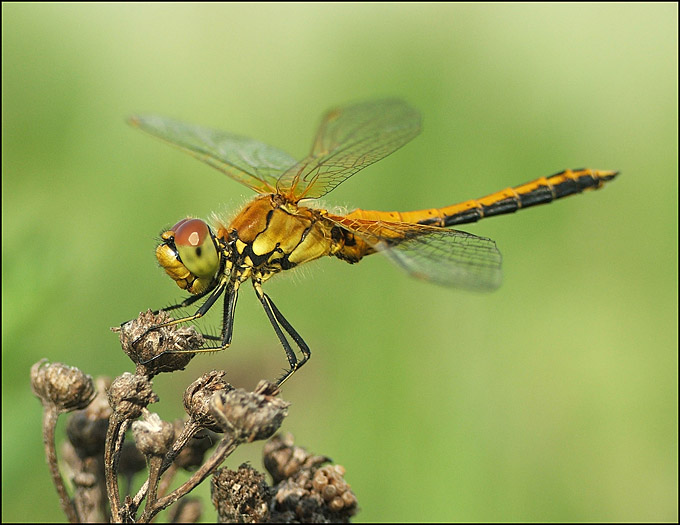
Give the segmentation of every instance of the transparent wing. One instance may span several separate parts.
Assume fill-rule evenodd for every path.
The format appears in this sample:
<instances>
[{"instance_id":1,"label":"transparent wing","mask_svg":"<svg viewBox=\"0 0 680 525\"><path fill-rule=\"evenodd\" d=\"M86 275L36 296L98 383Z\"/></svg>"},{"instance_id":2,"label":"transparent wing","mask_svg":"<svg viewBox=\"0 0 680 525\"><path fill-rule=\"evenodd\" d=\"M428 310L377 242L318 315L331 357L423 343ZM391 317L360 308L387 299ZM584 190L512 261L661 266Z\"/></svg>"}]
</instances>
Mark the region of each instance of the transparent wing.
<instances>
[{"instance_id":1,"label":"transparent wing","mask_svg":"<svg viewBox=\"0 0 680 525\"><path fill-rule=\"evenodd\" d=\"M412 276L447 286L482 291L494 290L500 286L502 278L501 266L502 257L493 240L460 231L409 223L349 219L345 217L331 215L327 217L340 226L352 232L375 250L382 253Z\"/></svg>"},{"instance_id":2,"label":"transparent wing","mask_svg":"<svg viewBox=\"0 0 680 525\"><path fill-rule=\"evenodd\" d=\"M279 192L295 202L304 198L318 198L326 194L357 172L390 154L405 144L420 132L420 114L401 100L387 99L338 108L327 113L323 119L319 129L310 155L286 171L279 180L277 186Z\"/></svg>"},{"instance_id":3,"label":"transparent wing","mask_svg":"<svg viewBox=\"0 0 680 525\"><path fill-rule=\"evenodd\" d=\"M296 160L284 152L258 141L229 133L158 116L134 116L129 119L130 124L174 145L221 171L233 179L260 193L275 193L277 181L281 174L295 164Z\"/></svg>"}]
</instances>

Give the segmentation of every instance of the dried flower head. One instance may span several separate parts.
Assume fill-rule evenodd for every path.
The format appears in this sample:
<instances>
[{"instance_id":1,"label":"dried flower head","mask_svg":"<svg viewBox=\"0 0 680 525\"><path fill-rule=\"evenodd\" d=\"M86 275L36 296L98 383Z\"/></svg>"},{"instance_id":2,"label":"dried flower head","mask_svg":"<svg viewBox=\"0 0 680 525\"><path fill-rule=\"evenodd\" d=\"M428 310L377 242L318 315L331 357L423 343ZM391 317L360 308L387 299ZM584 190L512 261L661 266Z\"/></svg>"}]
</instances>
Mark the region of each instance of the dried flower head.
<instances>
[{"instance_id":1,"label":"dried flower head","mask_svg":"<svg viewBox=\"0 0 680 525\"><path fill-rule=\"evenodd\" d=\"M181 352L198 348L203 344L203 336L192 326L183 326L175 325L155 328L160 324L173 320L166 312L160 311L157 315L150 310L142 313L135 319L119 327L112 328L113 331L118 331L122 348L137 366L137 373L141 375L147 375L151 377L160 373L184 369L196 353L183 353Z\"/></svg>"},{"instance_id":2,"label":"dried flower head","mask_svg":"<svg viewBox=\"0 0 680 525\"><path fill-rule=\"evenodd\" d=\"M320 494L332 512L340 513L344 510L353 513L356 511L357 501L354 494L344 479L345 469L340 465L331 465L316 469L312 482L312 493Z\"/></svg>"},{"instance_id":3,"label":"dried flower head","mask_svg":"<svg viewBox=\"0 0 680 525\"><path fill-rule=\"evenodd\" d=\"M75 451L80 458L93 457L103 455L106 434L108 426L108 419L94 419L90 418L85 410L75 412L69 419L66 428L67 436Z\"/></svg>"},{"instance_id":4,"label":"dried flower head","mask_svg":"<svg viewBox=\"0 0 680 525\"><path fill-rule=\"evenodd\" d=\"M269 512L268 505L271 489L265 481L264 476L247 464L242 464L237 471L224 468L217 470L211 479L211 495L213 503L217 510L220 523L260 523L269 521Z\"/></svg>"},{"instance_id":5,"label":"dried flower head","mask_svg":"<svg viewBox=\"0 0 680 525\"><path fill-rule=\"evenodd\" d=\"M280 426L283 420L287 415L287 409L290 404L271 395L262 394L256 391L273 392L277 392L276 388L265 382L264 387L258 386L255 392L248 392L242 389L237 389L226 392L218 392L212 398L210 404L211 411L224 431L233 432L238 438L250 442L261 439L266 439L273 435Z\"/></svg>"},{"instance_id":6,"label":"dried flower head","mask_svg":"<svg viewBox=\"0 0 680 525\"><path fill-rule=\"evenodd\" d=\"M270 439L263 447L263 461L265 467L272 477L274 484L278 483L283 480L294 476L300 469L307 468L316 468L332 460L326 456L314 455L306 451L306 449L294 445L294 439L293 435L289 433L279 434Z\"/></svg>"},{"instance_id":7,"label":"dried flower head","mask_svg":"<svg viewBox=\"0 0 680 525\"><path fill-rule=\"evenodd\" d=\"M214 370L204 374L199 378L187 387L184 394L183 401L185 409L189 416L195 423L204 428L209 429L215 432L222 432L222 429L210 411L210 400L216 392L233 390L233 386L226 382L224 378L227 372Z\"/></svg>"},{"instance_id":8,"label":"dried flower head","mask_svg":"<svg viewBox=\"0 0 680 525\"><path fill-rule=\"evenodd\" d=\"M132 478L138 473L145 469L147 465L145 458L134 443L131 441L127 441L122 445L119 461L119 465L118 470L121 476L124 476L131 483Z\"/></svg>"},{"instance_id":9,"label":"dried flower head","mask_svg":"<svg viewBox=\"0 0 680 525\"><path fill-rule=\"evenodd\" d=\"M349 522L349 518L357 513L357 499L343 477L345 469L337 464L316 469L301 469L295 476L279 483L275 488L274 504L272 510L272 521L289 521L293 520L303 522Z\"/></svg>"},{"instance_id":10,"label":"dried flower head","mask_svg":"<svg viewBox=\"0 0 680 525\"><path fill-rule=\"evenodd\" d=\"M50 364L45 358L31 367L31 384L34 394L40 399L44 406L53 406L60 412L67 412L84 408L88 406L95 396L95 390L92 378L75 367L71 367L60 363Z\"/></svg>"},{"instance_id":11,"label":"dried flower head","mask_svg":"<svg viewBox=\"0 0 680 525\"><path fill-rule=\"evenodd\" d=\"M162 420L156 413L152 413L145 409L143 412L143 420L132 422L132 429L136 445L140 452L146 456L163 456L167 453L175 438L175 433L173 424Z\"/></svg>"},{"instance_id":12,"label":"dried flower head","mask_svg":"<svg viewBox=\"0 0 680 525\"><path fill-rule=\"evenodd\" d=\"M95 380L96 394L93 400L85 409L74 412L68 420L66 433L79 458L96 457L103 453L111 408L108 402L106 391L110 385L110 380L100 377Z\"/></svg>"},{"instance_id":13,"label":"dried flower head","mask_svg":"<svg viewBox=\"0 0 680 525\"><path fill-rule=\"evenodd\" d=\"M113 410L120 419L134 419L140 416L143 408L150 404L158 401L158 396L153 392L151 380L146 375L135 375L125 372L113 381L109 389L108 394L109 403Z\"/></svg>"},{"instance_id":14,"label":"dried flower head","mask_svg":"<svg viewBox=\"0 0 680 525\"><path fill-rule=\"evenodd\" d=\"M357 511L357 499L344 479L345 469L339 465L320 466L329 458L310 454L300 447L294 446L292 435L287 434L283 436L276 436L267 443L263 450L265 465L275 479L274 495L271 507L271 521L282 522L313 522L318 523L347 522Z\"/></svg>"}]
</instances>

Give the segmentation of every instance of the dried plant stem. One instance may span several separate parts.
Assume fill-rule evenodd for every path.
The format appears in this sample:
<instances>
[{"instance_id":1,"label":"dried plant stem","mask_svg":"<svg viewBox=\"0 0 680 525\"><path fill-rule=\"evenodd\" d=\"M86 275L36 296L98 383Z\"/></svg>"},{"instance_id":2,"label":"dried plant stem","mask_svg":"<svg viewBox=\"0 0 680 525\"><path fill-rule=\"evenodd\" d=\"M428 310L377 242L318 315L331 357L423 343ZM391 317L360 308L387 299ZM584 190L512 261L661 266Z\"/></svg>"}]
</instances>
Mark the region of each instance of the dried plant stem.
<instances>
[{"instance_id":1,"label":"dried plant stem","mask_svg":"<svg viewBox=\"0 0 680 525\"><path fill-rule=\"evenodd\" d=\"M160 471L164 474L162 478L159 482L157 493L158 495L162 496L166 495L175 476L179 469L177 465L173 463L167 469L165 472Z\"/></svg>"},{"instance_id":2,"label":"dried plant stem","mask_svg":"<svg viewBox=\"0 0 680 525\"><path fill-rule=\"evenodd\" d=\"M118 470L118 464L124 436L130 424L130 420L122 420L114 414L112 414L107 432L104 463L105 463L105 472L107 495L111 509L112 521L116 522L120 522L120 499L117 474Z\"/></svg>"},{"instance_id":3,"label":"dried plant stem","mask_svg":"<svg viewBox=\"0 0 680 525\"><path fill-rule=\"evenodd\" d=\"M173 444L171 449L165 457L161 467L161 474L165 472L173 463L181 451L187 444L203 427L192 419L188 419L182 431Z\"/></svg>"},{"instance_id":4,"label":"dried plant stem","mask_svg":"<svg viewBox=\"0 0 680 525\"><path fill-rule=\"evenodd\" d=\"M147 506L138 522L148 522L159 512L190 492L216 469L243 441L238 439L234 435L228 434L222 439L209 459L196 471L192 477L170 494L157 500L152 504Z\"/></svg>"},{"instance_id":5,"label":"dried plant stem","mask_svg":"<svg viewBox=\"0 0 680 525\"><path fill-rule=\"evenodd\" d=\"M88 523L99 523L108 521L106 491L103 460L103 454L99 457L80 457L70 443L65 443L62 448L62 457L70 467L72 471L73 493L73 502L81 522Z\"/></svg>"},{"instance_id":6,"label":"dried plant stem","mask_svg":"<svg viewBox=\"0 0 680 525\"><path fill-rule=\"evenodd\" d=\"M57 490L62 508L71 524L80 522L77 512L72 500L68 494L62 477L59 471L56 454L55 441L55 429L59 413L56 408L49 406L45 406L43 413L43 439L47 461L53 481Z\"/></svg>"},{"instance_id":7,"label":"dried plant stem","mask_svg":"<svg viewBox=\"0 0 680 525\"><path fill-rule=\"evenodd\" d=\"M158 456L151 456L148 461L149 471L149 490L146 502L145 513L147 509L151 508L157 499L157 492L161 474L160 470L162 462L162 457Z\"/></svg>"},{"instance_id":8,"label":"dried plant stem","mask_svg":"<svg viewBox=\"0 0 680 525\"><path fill-rule=\"evenodd\" d=\"M164 459L160 469L159 475L161 475L171 466L178 455L188 442L202 427L192 420L188 420L183 429L180 435L173 444L172 448L168 453ZM140 505L147 493L149 488L150 480L147 479L132 500L130 507L133 514Z\"/></svg>"}]
</instances>

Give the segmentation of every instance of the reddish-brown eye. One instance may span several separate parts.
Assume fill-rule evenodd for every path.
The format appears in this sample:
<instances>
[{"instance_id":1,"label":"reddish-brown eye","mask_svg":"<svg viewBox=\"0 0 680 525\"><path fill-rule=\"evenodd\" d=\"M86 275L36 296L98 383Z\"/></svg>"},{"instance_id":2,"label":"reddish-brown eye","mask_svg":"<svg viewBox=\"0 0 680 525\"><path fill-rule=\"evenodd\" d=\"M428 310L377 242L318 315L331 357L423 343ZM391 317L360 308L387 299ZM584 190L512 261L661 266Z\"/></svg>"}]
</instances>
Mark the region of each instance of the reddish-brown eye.
<instances>
[{"instance_id":1,"label":"reddish-brown eye","mask_svg":"<svg viewBox=\"0 0 680 525\"><path fill-rule=\"evenodd\" d=\"M180 261L188 271L197 277L211 279L216 275L220 264L220 254L215 244L209 227L203 220L187 218L180 221L167 233L166 241L174 237L174 245Z\"/></svg>"},{"instance_id":2,"label":"reddish-brown eye","mask_svg":"<svg viewBox=\"0 0 680 525\"><path fill-rule=\"evenodd\" d=\"M193 219L187 218L186 218L179 221L173 226L168 230L174 232L184 223Z\"/></svg>"},{"instance_id":3,"label":"reddish-brown eye","mask_svg":"<svg viewBox=\"0 0 680 525\"><path fill-rule=\"evenodd\" d=\"M174 232L175 244L179 246L201 246L209 236L209 229L206 223L199 219L184 219L176 224L172 229Z\"/></svg>"}]
</instances>

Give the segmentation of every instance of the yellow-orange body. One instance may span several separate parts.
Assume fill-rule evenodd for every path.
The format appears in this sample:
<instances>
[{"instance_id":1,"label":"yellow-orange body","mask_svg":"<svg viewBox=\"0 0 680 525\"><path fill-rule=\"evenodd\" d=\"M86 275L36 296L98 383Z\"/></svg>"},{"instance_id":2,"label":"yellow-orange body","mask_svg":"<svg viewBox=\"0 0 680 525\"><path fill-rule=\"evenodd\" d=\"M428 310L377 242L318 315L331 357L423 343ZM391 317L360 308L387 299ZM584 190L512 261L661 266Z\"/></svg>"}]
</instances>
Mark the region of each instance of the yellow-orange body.
<instances>
[{"instance_id":1,"label":"yellow-orange body","mask_svg":"<svg viewBox=\"0 0 680 525\"><path fill-rule=\"evenodd\" d=\"M183 219L162 234L162 241L156 251L158 262L179 286L193 295L170 309L184 307L206 298L195 314L167 322L153 328L194 320L205 314L224 293L223 323L219 346L198 349L204 351L224 349L231 343L235 307L240 284L251 279L255 291L286 353L290 368L279 381L279 385L308 360L311 353L307 345L262 289L262 283L275 274L328 255L354 264L365 256L380 251L412 276L447 286L477 290L492 290L500 286L502 257L493 240L448 228L515 211L600 187L615 177L618 172L587 169L568 170L483 197L444 207L404 212L386 212L357 209L344 216L299 204L322 197L356 173L400 148L420 132L420 114L403 101L387 99L342 107L328 112L322 120L309 155L298 161L281 151L257 141L229 133L155 116L136 117L131 120L134 125L180 148L257 192L258 196L246 205L228 225L220 223L212 230L200 219ZM303 356L299 362L287 337L292 339Z\"/></svg>"},{"instance_id":2,"label":"yellow-orange body","mask_svg":"<svg viewBox=\"0 0 680 525\"><path fill-rule=\"evenodd\" d=\"M339 245L332 238L330 225L324 219L321 211L285 202L279 195L271 194L259 196L246 205L227 227L221 226L216 233L217 238L234 241L234 245L243 268L251 268L253 272L259 274L263 281L279 271L291 268L337 251Z\"/></svg>"},{"instance_id":3,"label":"yellow-orange body","mask_svg":"<svg viewBox=\"0 0 680 525\"><path fill-rule=\"evenodd\" d=\"M595 189L614 176L614 172L583 169L566 171L482 197L445 207L405 212L386 212L357 209L343 216L331 214L326 210L296 205L277 194L260 195L247 204L228 225L219 225L214 236L225 245L232 244L233 252L226 263L226 271L240 282L253 278L263 282L275 274L328 255L353 263L377 250L351 232L371 226L371 235L385 239L398 241L408 230L408 224L420 229L424 225L442 228L455 224L474 221L486 216L512 212L526 206L547 202L576 192L560 193L559 188L572 182L578 190ZM194 293L202 292L207 282L199 280L192 281L191 274L171 252L166 253L167 244L160 244L157 253L159 262L180 287ZM164 239L172 236L172 231L163 233ZM537 195L538 199L528 202L527 197ZM578 180L586 181L578 187Z\"/></svg>"}]
</instances>

